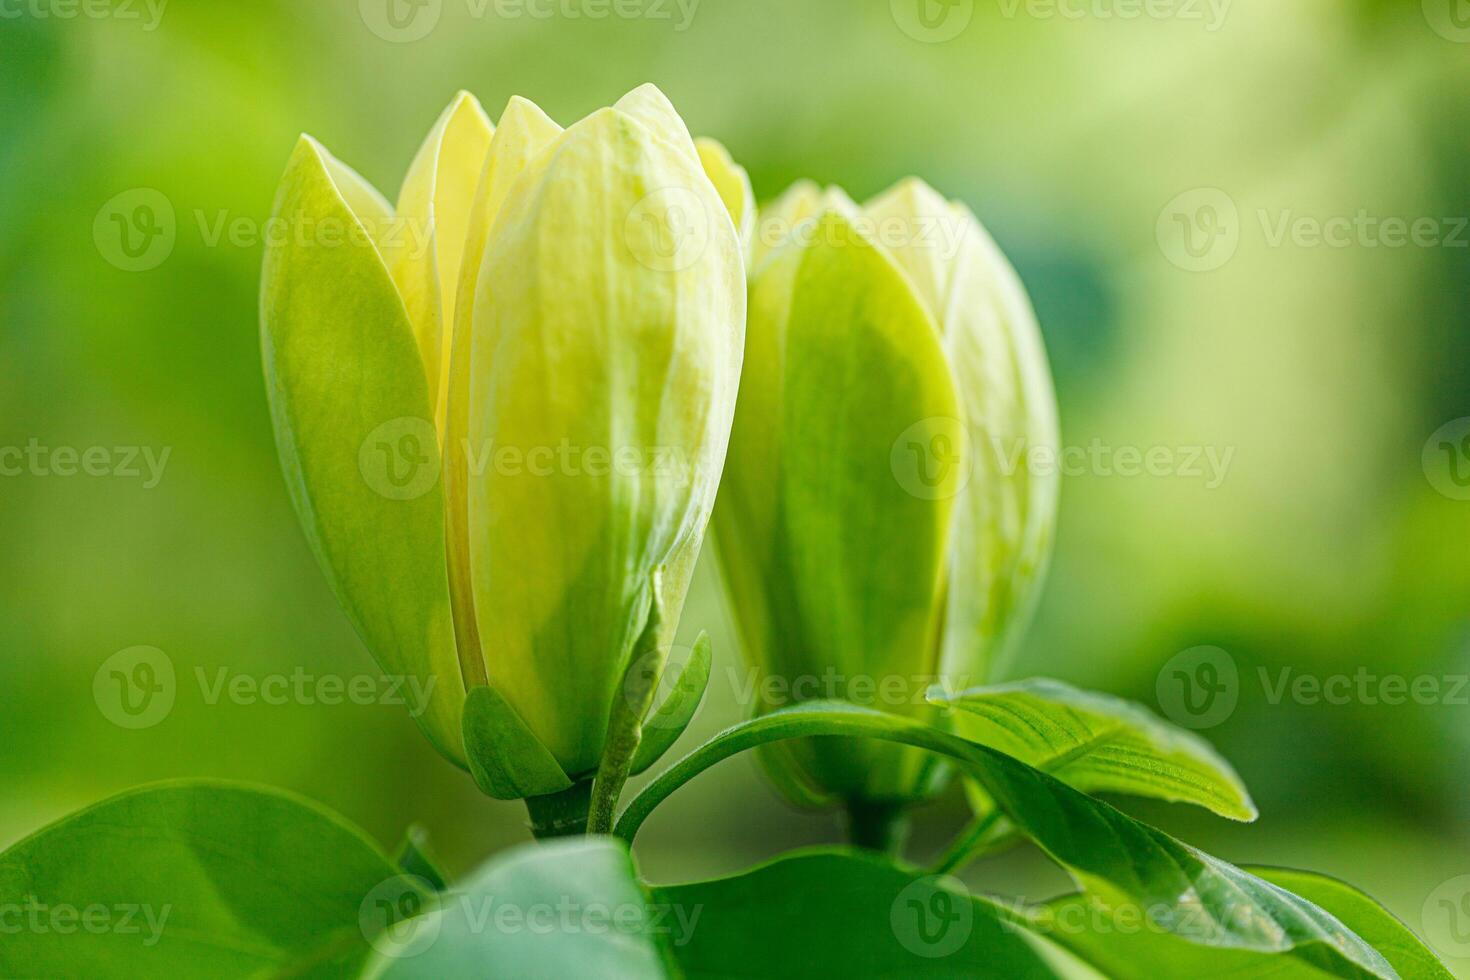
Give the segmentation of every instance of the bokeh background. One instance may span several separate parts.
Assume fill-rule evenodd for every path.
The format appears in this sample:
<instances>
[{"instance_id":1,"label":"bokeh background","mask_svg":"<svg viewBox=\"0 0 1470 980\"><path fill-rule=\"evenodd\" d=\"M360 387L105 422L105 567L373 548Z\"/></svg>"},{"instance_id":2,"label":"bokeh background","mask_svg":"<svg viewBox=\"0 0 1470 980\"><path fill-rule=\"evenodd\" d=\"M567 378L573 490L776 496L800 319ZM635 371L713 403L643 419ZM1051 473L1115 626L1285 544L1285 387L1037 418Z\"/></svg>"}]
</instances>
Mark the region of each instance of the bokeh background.
<instances>
[{"instance_id":1,"label":"bokeh background","mask_svg":"<svg viewBox=\"0 0 1470 980\"><path fill-rule=\"evenodd\" d=\"M388 844L418 819L456 870L525 837L520 808L487 800L432 751L400 707L242 704L206 696L202 676L376 675L308 553L277 470L256 340L260 245L216 235L221 219L259 228L298 132L309 131L392 196L424 132L458 88L473 90L495 116L512 93L532 98L565 124L649 80L668 92L696 132L721 136L767 199L801 176L842 184L861 199L914 172L971 204L1011 256L1034 296L1054 363L1067 445L1212 450L1230 460L1222 479L1087 472L1065 478L1057 554L1037 622L1010 673L1050 675L1134 698L1162 711L1160 673L1181 651L1217 646L1238 669L1234 709L1203 732L1237 763L1264 815L1247 828L1184 809L1124 805L1229 860L1313 867L1360 883L1450 953L1469 953L1438 904L1470 870L1470 687L1470 506L1470 276L1470 7L1462 0L1165 3L1133 18L1127 1L934 0L920 20L917 0L643 0L638 17L596 17L598 0L399 2L397 28L380 0L65 4L64 0L3 0L0 15L0 446L167 449L163 476L0 475L0 846L82 805L143 782L185 776L229 777L289 787L336 807ZM650 824L639 848L644 870L662 880L733 871L791 846L833 839L835 821L785 808L747 758L726 763L674 798ZM177 673L174 708L151 728L120 728L94 697L94 678L109 655L139 644L164 650ZM710 698L682 745L738 719L735 641L715 570L705 564L683 622L713 632L718 659ZM1283 672L1320 678L1358 674L1440 679L1435 704L1321 703L1271 695ZM132 272L107 211L119 194L161 194L176 215L171 249ZM973 887L1046 895L1065 882L1024 849L966 872ZM911 853L931 855L965 816L957 797L921 813ZM1421 227L1410 241L1385 218Z\"/></svg>"}]
</instances>

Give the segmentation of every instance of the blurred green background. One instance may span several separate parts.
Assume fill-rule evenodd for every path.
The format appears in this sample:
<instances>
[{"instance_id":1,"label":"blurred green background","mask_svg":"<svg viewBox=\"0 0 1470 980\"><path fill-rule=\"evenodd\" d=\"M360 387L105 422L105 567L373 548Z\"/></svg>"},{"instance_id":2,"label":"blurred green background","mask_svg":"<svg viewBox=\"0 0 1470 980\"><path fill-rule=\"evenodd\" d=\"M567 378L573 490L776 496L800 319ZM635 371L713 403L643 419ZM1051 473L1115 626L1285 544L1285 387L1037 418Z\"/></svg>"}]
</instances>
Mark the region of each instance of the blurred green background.
<instances>
[{"instance_id":1,"label":"blurred green background","mask_svg":"<svg viewBox=\"0 0 1470 980\"><path fill-rule=\"evenodd\" d=\"M643 0L641 17L593 19L598 0L523 5L434 0L389 22L383 0L271 0L70 6L54 0L3 0L0 26L0 447L145 447L170 453L162 477L0 475L0 845L116 790L174 776L230 777L290 787L338 808L387 843L421 819L456 870L526 835L519 806L491 802L432 751L401 707L210 703L197 675L376 675L306 549L279 475L261 380L256 304L261 247L214 236L221 218L260 225L298 132L307 130L392 196L422 136L457 89L473 90L492 113L520 93L566 124L648 80L665 89L696 132L722 137L766 199L805 175L867 197L912 172L971 204L1013 259L1035 298L1057 375L1066 445L1209 447L1233 454L1223 480L1089 473L1064 479L1058 551L1037 624L1010 673L1052 675L1159 706L1157 680L1170 657L1200 644L1222 647L1240 670L1236 710L1205 732L1239 767L1264 813L1258 825L1237 828L1192 811L1123 805L1230 860L1312 867L1362 884L1417 929L1454 939L1433 917L1435 888L1470 871L1470 688L1432 704L1311 704L1269 696L1281 673L1464 677L1470 670L1470 500L1432 434L1470 412L1470 12L1462 1L1168 4L1131 19L1111 0L934 3L919 21L915 1ZM668 803L641 840L643 869L662 880L732 871L791 846L833 838L832 819L788 810L746 758L722 765ZM174 709L155 726L132 731L112 723L93 695L94 675L113 652L141 644L163 649L178 673ZM709 700L682 745L738 719L735 640L714 569L703 566L682 627L713 632L718 660ZM137 188L159 192L176 214L176 236L164 262L136 272L106 239L108 201ZM973 887L1043 895L1065 884L1034 852L1019 851L965 873ZM965 816L957 797L921 813L912 853L933 854ZM1402 243L1381 221L1429 219L1437 234ZM1346 240L1314 242L1311 225L1361 215ZM1169 230L1184 228L1207 246L1193 259Z\"/></svg>"}]
</instances>

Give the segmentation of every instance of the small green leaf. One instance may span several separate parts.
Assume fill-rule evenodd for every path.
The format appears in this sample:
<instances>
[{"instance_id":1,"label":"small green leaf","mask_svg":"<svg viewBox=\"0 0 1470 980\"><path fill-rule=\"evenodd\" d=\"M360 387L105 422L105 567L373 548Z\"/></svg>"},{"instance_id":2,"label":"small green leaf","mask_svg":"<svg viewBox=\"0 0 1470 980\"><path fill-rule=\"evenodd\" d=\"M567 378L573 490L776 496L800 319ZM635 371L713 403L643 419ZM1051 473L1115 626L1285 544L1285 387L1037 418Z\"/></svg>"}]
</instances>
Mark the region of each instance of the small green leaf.
<instances>
[{"instance_id":1,"label":"small green leaf","mask_svg":"<svg viewBox=\"0 0 1470 980\"><path fill-rule=\"evenodd\" d=\"M990 902L974 899L957 879L929 877L869 852L825 849L791 854L735 877L658 889L654 899L673 910L702 909L696 926L687 936L675 935L669 946L689 980L729 980L736 977L802 980L812 977L993 978L997 980L1048 980L1056 976L1026 938Z\"/></svg>"},{"instance_id":2,"label":"small green leaf","mask_svg":"<svg viewBox=\"0 0 1470 980\"><path fill-rule=\"evenodd\" d=\"M463 721L464 744L471 772L482 791L498 800L514 800L557 793L569 788L573 784L550 752L499 693L492 686L473 687L466 700Z\"/></svg>"},{"instance_id":3,"label":"small green leaf","mask_svg":"<svg viewBox=\"0 0 1470 980\"><path fill-rule=\"evenodd\" d=\"M400 895L421 895L421 883L400 871L362 832L313 803L280 792L214 782L179 782L130 791L65 818L0 854L0 907L28 910L26 922L40 925L6 933L0 945L0 975L106 978L220 978L271 975L294 964L297 976L344 976L370 951L358 916L367 897L386 888Z\"/></svg>"},{"instance_id":4,"label":"small green leaf","mask_svg":"<svg viewBox=\"0 0 1470 980\"><path fill-rule=\"evenodd\" d=\"M1012 822L1096 898L1110 906L1146 909L1154 926L1200 946L1289 955L1337 977L1391 980L1397 975L1382 957L1329 913L1311 903L1183 843L1004 754L915 721L842 702L811 702L780 710L723 731L655 779L635 798L619 820L618 834L630 840L650 811L681 785L722 759L771 742L811 736L839 736L882 739L946 755L963 763Z\"/></svg>"},{"instance_id":5,"label":"small green leaf","mask_svg":"<svg viewBox=\"0 0 1470 980\"><path fill-rule=\"evenodd\" d=\"M427 829L418 824L413 824L407 830L395 858L395 863L407 873L425 880L437 890L442 891L447 888L447 877L440 869L439 862L431 847Z\"/></svg>"},{"instance_id":6,"label":"small green leaf","mask_svg":"<svg viewBox=\"0 0 1470 980\"><path fill-rule=\"evenodd\" d=\"M1016 920L1039 936L1062 947L1116 980L1153 980L1161 976L1252 978L1269 976L1274 980L1321 980L1325 973L1310 961L1244 950L1207 949L1184 942L1156 928L1138 908L1104 909L1086 895L1070 895L1038 907L1010 909ZM1306 872L1261 868L1252 870L1257 876L1323 908L1380 952L1400 977L1415 980L1450 980L1451 974L1406 926L1366 895L1337 880Z\"/></svg>"},{"instance_id":7,"label":"small green leaf","mask_svg":"<svg viewBox=\"0 0 1470 980\"><path fill-rule=\"evenodd\" d=\"M535 978L597 978L601 980L653 980L668 976L657 937L661 930L679 928L679 920L656 911L639 884L626 846L612 838L594 837L523 846L500 855L451 892L439 897L435 908L422 917L399 923L396 938L375 943L376 953L363 977L399 980L445 980L474 977Z\"/></svg>"},{"instance_id":8,"label":"small green leaf","mask_svg":"<svg viewBox=\"0 0 1470 980\"><path fill-rule=\"evenodd\" d=\"M636 775L645 771L661 758L684 732L701 703L711 675L712 659L711 644L707 634L701 633L694 643L690 657L683 667L669 693L642 725L642 740L634 759L631 772Z\"/></svg>"},{"instance_id":9,"label":"small green leaf","mask_svg":"<svg viewBox=\"0 0 1470 980\"><path fill-rule=\"evenodd\" d=\"M956 732L970 741L996 749L1087 793L1107 792L1196 804L1226 818L1253 821L1259 814L1234 769L1202 738L1164 722L1140 705L1106 695L1079 690L1061 682L1047 679L1030 680L949 694L936 687L929 694L930 703L955 708Z\"/></svg>"}]
</instances>

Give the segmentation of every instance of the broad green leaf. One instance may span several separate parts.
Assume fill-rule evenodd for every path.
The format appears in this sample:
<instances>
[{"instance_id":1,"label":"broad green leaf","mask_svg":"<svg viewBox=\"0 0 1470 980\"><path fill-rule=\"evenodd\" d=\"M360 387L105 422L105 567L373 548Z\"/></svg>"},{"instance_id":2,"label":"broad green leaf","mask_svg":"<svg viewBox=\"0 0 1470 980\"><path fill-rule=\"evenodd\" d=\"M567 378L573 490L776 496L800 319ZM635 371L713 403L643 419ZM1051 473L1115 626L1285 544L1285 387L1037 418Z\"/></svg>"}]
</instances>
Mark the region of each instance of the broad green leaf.
<instances>
[{"instance_id":1,"label":"broad green leaf","mask_svg":"<svg viewBox=\"0 0 1470 980\"><path fill-rule=\"evenodd\" d=\"M463 716L463 741L470 771L483 792L495 799L514 800L557 793L570 787L572 783L555 758L494 687L477 685L468 695Z\"/></svg>"},{"instance_id":2,"label":"broad green leaf","mask_svg":"<svg viewBox=\"0 0 1470 980\"><path fill-rule=\"evenodd\" d=\"M806 980L813 977L970 978L1001 980L1050 980L1056 975L1026 937L988 902L974 898L957 879L929 877L917 870L902 868L871 852L828 849L793 853L734 877L655 889L655 901L670 908L700 909L697 927L689 935L676 937L669 947L688 980L765 980Z\"/></svg>"},{"instance_id":3,"label":"broad green leaf","mask_svg":"<svg viewBox=\"0 0 1470 980\"><path fill-rule=\"evenodd\" d=\"M89 978L198 977L206 980L274 974L290 966L296 976L348 976L370 951L359 918L363 903L375 890L422 896L418 881L405 875L362 833L313 803L279 792L213 782L180 782L133 790L72 815L20 842L0 856L0 907L23 911L27 927L6 931L0 946L0 975Z\"/></svg>"},{"instance_id":4,"label":"broad green leaf","mask_svg":"<svg viewBox=\"0 0 1470 980\"><path fill-rule=\"evenodd\" d=\"M895 446L934 419L956 419L961 411L937 329L897 266L859 231L835 197L813 224L810 242L781 249L753 282L746 365L715 525L747 655L765 674L788 681L796 693L820 683L817 697L873 698L880 683L934 676L944 567L954 507L952 486L963 466L941 469L933 487L915 487L895 464ZM789 747L804 774L832 796L881 799L911 797L925 770L921 756L890 747L828 739ZM915 714L930 715L919 689L897 695ZM780 705L772 700L757 707L764 712Z\"/></svg>"},{"instance_id":5,"label":"broad green leaf","mask_svg":"<svg viewBox=\"0 0 1470 980\"><path fill-rule=\"evenodd\" d=\"M1267 976L1275 980L1316 980L1335 975L1305 960L1243 950L1207 949L1184 942L1153 925L1143 908L1131 907L1105 909L1086 896L1073 894L1038 907L1008 906L1008 913L1035 934L1065 948L1116 980L1157 980L1162 977L1218 977L1227 980L1253 980ZM1250 869L1263 880L1288 890L1326 910L1377 949L1404 980L1449 980L1451 974L1406 926L1366 895L1334 879L1305 872L1262 868Z\"/></svg>"},{"instance_id":6,"label":"broad green leaf","mask_svg":"<svg viewBox=\"0 0 1470 980\"><path fill-rule=\"evenodd\" d=\"M670 688L669 693L644 722L641 741L634 759L631 772L636 775L645 771L660 759L683 733L694 716L704 696L710 678L712 663L711 643L707 634L701 633L693 645L690 657L671 684L660 684Z\"/></svg>"},{"instance_id":7,"label":"broad green leaf","mask_svg":"<svg viewBox=\"0 0 1470 980\"><path fill-rule=\"evenodd\" d=\"M1280 888L1183 843L1011 757L911 719L840 702L815 702L781 710L725 730L655 779L630 804L618 823L618 834L630 840L650 811L674 790L714 763L744 750L774 741L813 736L884 739L939 753L961 762L1012 822L1096 898L1110 906L1146 909L1156 926L1200 946L1289 955L1337 977L1388 980L1397 976L1385 959L1328 912Z\"/></svg>"},{"instance_id":8,"label":"broad green leaf","mask_svg":"<svg viewBox=\"0 0 1470 980\"><path fill-rule=\"evenodd\" d=\"M661 911L640 887L626 847L612 838L591 837L519 847L499 856L454 889L438 897L428 914L401 922L377 938L373 960L363 977L399 980L456 980L460 978L597 978L603 980L654 980L671 975L664 966L661 941L693 926Z\"/></svg>"},{"instance_id":9,"label":"broad green leaf","mask_svg":"<svg viewBox=\"0 0 1470 980\"><path fill-rule=\"evenodd\" d=\"M996 749L1087 793L1105 792L1192 803L1232 820L1255 820L1258 812L1233 768L1200 737L1164 722L1140 705L1103 694L1083 691L1051 679L1035 679L950 693L936 687L930 691L930 703L952 708L957 733L969 740Z\"/></svg>"},{"instance_id":10,"label":"broad green leaf","mask_svg":"<svg viewBox=\"0 0 1470 980\"><path fill-rule=\"evenodd\" d=\"M310 545L350 620L385 672L432 686L428 710L416 720L441 752L463 766L459 715L465 694L452 632L446 569L443 506L438 487L439 458L428 386L408 316L367 227L381 222L387 210L376 193L311 139L303 137L286 169L274 213L290 232L270 238L264 261L261 308L264 367L277 444L290 495ZM352 207L376 211L367 220Z\"/></svg>"}]
</instances>

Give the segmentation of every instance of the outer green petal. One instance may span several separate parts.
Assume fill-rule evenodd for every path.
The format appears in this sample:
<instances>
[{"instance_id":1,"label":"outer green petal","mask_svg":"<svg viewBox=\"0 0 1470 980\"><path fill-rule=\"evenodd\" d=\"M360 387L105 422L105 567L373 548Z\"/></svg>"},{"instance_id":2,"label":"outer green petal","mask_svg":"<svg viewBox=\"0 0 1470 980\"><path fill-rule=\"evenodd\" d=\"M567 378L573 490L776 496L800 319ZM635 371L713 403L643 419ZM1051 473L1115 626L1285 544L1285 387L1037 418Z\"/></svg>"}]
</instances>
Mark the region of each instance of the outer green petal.
<instances>
[{"instance_id":1,"label":"outer green petal","mask_svg":"<svg viewBox=\"0 0 1470 980\"><path fill-rule=\"evenodd\" d=\"M444 447L444 477L449 573L457 643L465 676L474 685L488 682L474 606L470 567L468 500L470 460L467 454L469 436L470 358L477 284L492 225L509 196L512 187L528 165L556 140L563 130L530 101L513 96L504 111L490 147L469 216L469 228L460 267L449 369L449 392Z\"/></svg>"},{"instance_id":2,"label":"outer green petal","mask_svg":"<svg viewBox=\"0 0 1470 980\"><path fill-rule=\"evenodd\" d=\"M751 273L758 271L772 254L791 241L791 230L802 221L815 215L820 206L823 192L820 186L809 180L801 180L794 184L777 199L769 203L760 211L755 238L752 248Z\"/></svg>"},{"instance_id":3,"label":"outer green petal","mask_svg":"<svg viewBox=\"0 0 1470 980\"><path fill-rule=\"evenodd\" d=\"M438 430L443 433L447 388L446 370L461 261L470 224L471 209L494 130L477 100L462 91L441 115L414 159L400 192L394 245L388 252L389 265L410 315L426 371Z\"/></svg>"},{"instance_id":4,"label":"outer green petal","mask_svg":"<svg viewBox=\"0 0 1470 980\"><path fill-rule=\"evenodd\" d=\"M705 171L723 200L738 232L748 263L752 254L756 222L756 209L752 187L747 171L736 163L722 144L715 140L702 137L694 142Z\"/></svg>"},{"instance_id":5,"label":"outer green petal","mask_svg":"<svg viewBox=\"0 0 1470 980\"><path fill-rule=\"evenodd\" d=\"M494 228L479 280L470 365L470 446L502 451L470 479L469 522L475 609L492 681L573 777L597 767L613 698L639 627L639 603L656 569L667 568L665 621L674 626L722 468L743 346L744 280L738 240L722 203L694 156L623 111L602 110L567 131L517 182Z\"/></svg>"},{"instance_id":6,"label":"outer green petal","mask_svg":"<svg viewBox=\"0 0 1470 980\"><path fill-rule=\"evenodd\" d=\"M286 481L306 536L339 600L384 671L433 685L429 709L418 721L443 754L462 764L460 716L464 695L452 639L444 555L442 502L434 484L409 499L389 499L406 495L425 466L437 467L428 391L407 315L382 259L347 200L359 205L376 197L365 184L346 184L348 172L315 142L304 136L286 169L274 215L292 229L266 248L262 292L262 349L272 416ZM326 229L352 230L345 240L326 237Z\"/></svg>"},{"instance_id":7,"label":"outer green petal","mask_svg":"<svg viewBox=\"0 0 1470 980\"><path fill-rule=\"evenodd\" d=\"M836 209L819 218L810 246L785 250L758 276L753 291L749 357L735 428L718 532L748 643L769 670L788 680L819 684L808 696L864 697L858 686L898 678L916 694L890 709L925 714L916 685L933 669L945 555L954 504L951 498L908 493L892 465L893 445L906 430L928 418L957 418L960 407L936 328L903 274ZM839 738L801 743L794 751L811 777L831 792L850 798L903 798L913 794L923 768L918 754ZM826 679L835 673L838 688L829 690Z\"/></svg>"}]
</instances>

